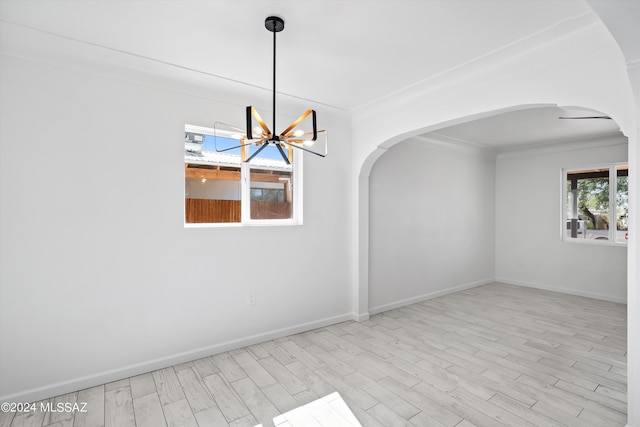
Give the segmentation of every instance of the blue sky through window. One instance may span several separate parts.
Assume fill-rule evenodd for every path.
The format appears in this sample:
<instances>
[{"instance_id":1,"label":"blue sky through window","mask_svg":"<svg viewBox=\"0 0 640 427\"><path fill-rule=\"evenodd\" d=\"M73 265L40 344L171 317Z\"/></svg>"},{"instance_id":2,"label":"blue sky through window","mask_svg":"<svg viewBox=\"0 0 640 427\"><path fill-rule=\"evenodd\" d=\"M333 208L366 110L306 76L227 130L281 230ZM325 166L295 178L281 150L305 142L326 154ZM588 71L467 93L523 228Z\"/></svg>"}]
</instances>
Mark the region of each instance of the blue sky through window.
<instances>
[{"instance_id":1,"label":"blue sky through window","mask_svg":"<svg viewBox=\"0 0 640 427\"><path fill-rule=\"evenodd\" d=\"M238 146L240 142L236 139L221 137L215 137L211 135L204 134L203 151L216 152L216 147L219 151L229 147ZM282 156L276 147L272 145L269 145L258 154L258 158L264 158L282 160ZM222 152L226 154L241 156L240 148L237 148ZM255 152L260 146L250 146L250 154ZM285 153L287 152L285 148Z\"/></svg>"}]
</instances>

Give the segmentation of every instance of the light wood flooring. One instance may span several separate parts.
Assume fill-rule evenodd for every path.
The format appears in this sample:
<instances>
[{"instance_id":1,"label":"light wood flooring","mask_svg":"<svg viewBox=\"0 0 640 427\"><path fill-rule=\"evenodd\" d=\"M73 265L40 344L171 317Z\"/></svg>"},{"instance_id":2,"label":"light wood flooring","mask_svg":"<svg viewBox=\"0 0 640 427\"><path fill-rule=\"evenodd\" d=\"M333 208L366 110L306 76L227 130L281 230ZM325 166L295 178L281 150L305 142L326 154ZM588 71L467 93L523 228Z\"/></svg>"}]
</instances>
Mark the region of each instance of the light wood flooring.
<instances>
[{"instance_id":1,"label":"light wood flooring","mask_svg":"<svg viewBox=\"0 0 640 427\"><path fill-rule=\"evenodd\" d=\"M29 413L0 415L0 427L37 426L73 427L90 426L124 427L199 426L273 426L272 418L337 390L363 426L581 426L624 426L626 422L626 305L538 290L493 283L375 315L365 322L347 322L247 347L50 399L50 403L65 402L88 402L87 413Z\"/></svg>"}]
</instances>

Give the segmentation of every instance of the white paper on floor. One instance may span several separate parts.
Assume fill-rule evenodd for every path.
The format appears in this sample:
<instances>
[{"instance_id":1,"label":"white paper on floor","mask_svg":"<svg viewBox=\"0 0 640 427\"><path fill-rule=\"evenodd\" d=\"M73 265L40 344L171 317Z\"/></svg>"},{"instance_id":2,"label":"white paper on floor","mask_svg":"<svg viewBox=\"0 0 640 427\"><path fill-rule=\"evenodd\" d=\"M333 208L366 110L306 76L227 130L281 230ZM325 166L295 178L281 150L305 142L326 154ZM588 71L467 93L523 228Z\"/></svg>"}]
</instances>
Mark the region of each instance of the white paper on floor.
<instances>
[{"instance_id":1,"label":"white paper on floor","mask_svg":"<svg viewBox=\"0 0 640 427\"><path fill-rule=\"evenodd\" d=\"M275 417L273 421L275 427L361 427L361 425L337 391L328 395ZM261 423L255 427L262 427Z\"/></svg>"}]
</instances>

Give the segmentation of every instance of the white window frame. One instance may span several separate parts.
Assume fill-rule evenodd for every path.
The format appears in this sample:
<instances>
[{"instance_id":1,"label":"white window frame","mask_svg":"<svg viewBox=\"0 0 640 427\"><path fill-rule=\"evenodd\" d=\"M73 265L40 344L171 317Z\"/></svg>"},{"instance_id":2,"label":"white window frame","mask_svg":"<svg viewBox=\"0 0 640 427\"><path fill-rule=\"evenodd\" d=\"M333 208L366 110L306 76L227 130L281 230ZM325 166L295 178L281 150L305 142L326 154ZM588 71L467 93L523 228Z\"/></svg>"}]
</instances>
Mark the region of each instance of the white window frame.
<instances>
[{"instance_id":1,"label":"white window frame","mask_svg":"<svg viewBox=\"0 0 640 427\"><path fill-rule=\"evenodd\" d=\"M620 242L616 241L617 221L617 167L622 166L628 166L628 162L619 162L615 163L608 163L604 164L588 165L580 167L564 168L561 172L561 204L560 202L561 213L560 236L562 241L572 243L593 245L616 246L628 247L628 241ZM566 232L567 214L566 203L568 195L567 186L567 173L589 170L594 170L596 169L609 169L609 221L608 240L576 238L568 237ZM612 216L614 220L611 220Z\"/></svg>"},{"instance_id":2,"label":"white window frame","mask_svg":"<svg viewBox=\"0 0 640 427\"><path fill-rule=\"evenodd\" d=\"M207 228L257 226L282 226L303 225L303 156L301 150L293 149L292 171L293 183L292 196L293 200L292 205L292 213L291 218L285 219L251 219L250 214L250 163L244 162L241 163L241 218L240 222L202 223L186 223L186 213L183 213L184 228ZM195 132L213 135L214 129L205 127L190 125L184 127ZM180 169L184 170L184 156L183 164ZM183 196L183 206L184 204L184 194Z\"/></svg>"}]
</instances>

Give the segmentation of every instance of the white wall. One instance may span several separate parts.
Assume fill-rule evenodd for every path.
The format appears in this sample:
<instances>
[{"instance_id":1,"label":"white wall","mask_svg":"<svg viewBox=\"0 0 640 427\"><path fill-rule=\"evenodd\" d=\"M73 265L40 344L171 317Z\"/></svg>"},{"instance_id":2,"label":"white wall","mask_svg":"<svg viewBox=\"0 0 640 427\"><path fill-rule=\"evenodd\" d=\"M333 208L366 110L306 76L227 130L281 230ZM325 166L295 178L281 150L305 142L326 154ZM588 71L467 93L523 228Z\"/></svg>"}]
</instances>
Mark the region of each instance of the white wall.
<instances>
[{"instance_id":1,"label":"white wall","mask_svg":"<svg viewBox=\"0 0 640 427\"><path fill-rule=\"evenodd\" d=\"M0 139L0 340L0 400L27 401L60 394L270 338L350 318L349 215L349 194L344 183L348 178L349 150L324 159L306 157L304 176L304 226L277 227L184 228L184 123L208 125L215 119L242 123L245 101L240 90L236 103L214 98L216 92L194 83L187 88L149 76L142 82L135 73L89 65L84 70L70 64L59 65L3 54L0 59L0 113L2 120ZM329 119L322 106L315 106L323 126L330 127L334 141L350 141L347 120ZM292 121L299 111L282 104L282 123ZM4 38L4 51L25 38ZM248 291L256 292L256 305L246 304ZM259 102L265 95L256 93Z\"/></svg>"},{"instance_id":2,"label":"white wall","mask_svg":"<svg viewBox=\"0 0 640 427\"><path fill-rule=\"evenodd\" d=\"M614 118L629 139L630 165L630 192L636 195L637 178L633 171L638 161L639 108L638 101L638 68L636 62L628 71L619 46L594 12L564 21L529 38L522 40L385 98L353 112L353 162L351 178L354 246L351 256L357 267L353 272L353 308L359 319L368 319L370 254L369 235L369 174L377 158L388 148L413 136L499 112L536 106L580 106L604 112ZM639 354L640 349L632 320L637 320L640 297L637 269L640 259L637 249L637 241L632 232L629 249L628 284L630 332L629 354ZM640 387L640 368L631 358L629 374L629 396L638 396ZM630 407L628 425L640 425L640 411ZM632 225L637 205L633 198L630 205ZM635 83L636 99L634 103L630 74Z\"/></svg>"},{"instance_id":3,"label":"white wall","mask_svg":"<svg viewBox=\"0 0 640 427\"><path fill-rule=\"evenodd\" d=\"M627 162L628 148L626 137L620 137L599 141L591 141L589 146L578 143L502 153L498 155L496 166L496 281L529 286L626 303L627 281L627 247L583 244L563 241L560 236L562 180L561 174L562 168L576 168L616 162Z\"/></svg>"},{"instance_id":4,"label":"white wall","mask_svg":"<svg viewBox=\"0 0 640 427\"><path fill-rule=\"evenodd\" d=\"M495 155L489 151L468 146L444 144L420 136L394 146L379 158L373 167L370 177L370 259L369 313L375 313L463 288L491 282L494 276L494 167Z\"/></svg>"},{"instance_id":5,"label":"white wall","mask_svg":"<svg viewBox=\"0 0 640 427\"><path fill-rule=\"evenodd\" d=\"M354 309L360 319L368 318L369 298L369 173L377 157L388 148L411 137L460 123L500 113L539 106L579 106L603 112L613 117L624 132L630 133L635 127L635 113L629 81L623 57L615 41L594 12L580 15L461 66L366 106L353 112L353 161L351 185L354 196L352 204L355 217L352 221L355 245L352 257L359 267L354 272Z\"/></svg>"}]
</instances>

